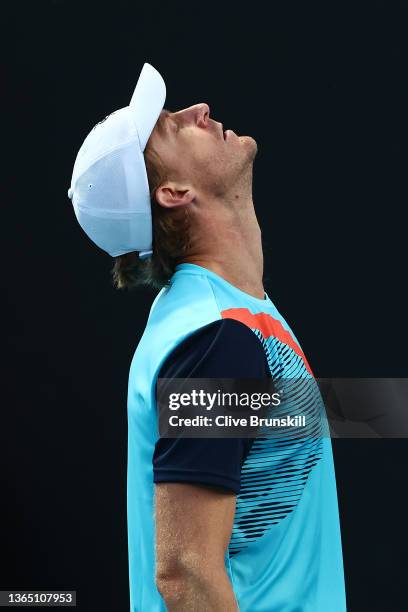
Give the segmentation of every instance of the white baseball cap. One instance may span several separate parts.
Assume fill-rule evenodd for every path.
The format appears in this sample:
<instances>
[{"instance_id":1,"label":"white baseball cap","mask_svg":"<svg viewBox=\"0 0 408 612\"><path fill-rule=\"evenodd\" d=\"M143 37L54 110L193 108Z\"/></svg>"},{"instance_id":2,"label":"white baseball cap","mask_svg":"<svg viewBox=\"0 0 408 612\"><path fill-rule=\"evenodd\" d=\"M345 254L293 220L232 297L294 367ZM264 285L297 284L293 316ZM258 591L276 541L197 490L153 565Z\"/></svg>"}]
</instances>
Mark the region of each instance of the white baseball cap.
<instances>
[{"instance_id":1,"label":"white baseball cap","mask_svg":"<svg viewBox=\"0 0 408 612\"><path fill-rule=\"evenodd\" d=\"M93 128L84 141L77 155L68 196L72 202L77 220L84 231L94 243L113 257L134 251L139 251L139 257L143 258L152 255L152 224L150 195L147 174L143 152L163 108L166 95L166 89L163 77L149 64L145 62L129 105L110 114Z\"/></svg>"}]
</instances>

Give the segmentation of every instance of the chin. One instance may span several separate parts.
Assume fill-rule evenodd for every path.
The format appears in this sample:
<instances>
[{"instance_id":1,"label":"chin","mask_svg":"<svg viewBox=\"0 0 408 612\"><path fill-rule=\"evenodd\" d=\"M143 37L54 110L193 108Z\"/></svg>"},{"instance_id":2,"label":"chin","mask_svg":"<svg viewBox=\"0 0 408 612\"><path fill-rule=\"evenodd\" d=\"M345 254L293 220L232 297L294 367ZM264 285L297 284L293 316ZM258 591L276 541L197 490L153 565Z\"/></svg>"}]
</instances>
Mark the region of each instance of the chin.
<instances>
[{"instance_id":1,"label":"chin","mask_svg":"<svg viewBox=\"0 0 408 612\"><path fill-rule=\"evenodd\" d=\"M255 139L249 136L240 136L239 138L246 147L248 149L249 157L250 157L252 161L255 157L257 153L258 147L257 143Z\"/></svg>"}]
</instances>

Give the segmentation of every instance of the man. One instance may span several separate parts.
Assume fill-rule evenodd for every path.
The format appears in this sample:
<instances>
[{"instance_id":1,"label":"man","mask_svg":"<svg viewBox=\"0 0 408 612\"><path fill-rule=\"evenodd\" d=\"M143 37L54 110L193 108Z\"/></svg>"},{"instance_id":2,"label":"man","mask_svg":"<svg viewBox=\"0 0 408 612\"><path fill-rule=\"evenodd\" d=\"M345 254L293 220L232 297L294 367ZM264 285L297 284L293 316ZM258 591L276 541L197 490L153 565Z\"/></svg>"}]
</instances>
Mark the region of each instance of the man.
<instances>
[{"instance_id":1,"label":"man","mask_svg":"<svg viewBox=\"0 0 408 612\"><path fill-rule=\"evenodd\" d=\"M128 402L128 529L131 612L185 611L302 612L342 612L346 609L340 532L333 458L322 402L308 362L293 332L264 291L261 235L252 200L252 168L258 145L250 136L239 136L212 118L207 104L198 104L174 113L163 109L166 89L159 73L145 63L129 106L109 116L89 134L78 155L69 192L79 223L96 244L115 257L114 278L118 287L129 287L144 281L162 287L152 306L146 328L135 353L130 370ZM290 435L286 438L165 438L159 436L155 386L160 378L266 378L302 384L303 392L294 394L294 408L309 415L308 435Z\"/></svg>"}]
</instances>

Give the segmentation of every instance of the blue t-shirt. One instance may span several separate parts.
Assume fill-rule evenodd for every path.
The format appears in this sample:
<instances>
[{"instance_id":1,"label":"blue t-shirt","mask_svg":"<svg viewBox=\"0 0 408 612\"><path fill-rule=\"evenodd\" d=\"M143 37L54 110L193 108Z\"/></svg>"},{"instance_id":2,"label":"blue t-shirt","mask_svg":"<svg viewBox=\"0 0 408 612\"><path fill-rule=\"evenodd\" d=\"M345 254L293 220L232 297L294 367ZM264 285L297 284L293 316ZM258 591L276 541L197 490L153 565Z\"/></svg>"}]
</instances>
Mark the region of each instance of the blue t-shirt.
<instances>
[{"instance_id":1,"label":"blue t-shirt","mask_svg":"<svg viewBox=\"0 0 408 612\"><path fill-rule=\"evenodd\" d=\"M248 295L209 270L191 263L178 266L169 286L161 291L153 304L145 331L133 358L129 379L128 412L128 530L131 612L164 612L166 608L155 583L154 482L193 482L221 486L236 492L237 500L233 529L225 560L225 566L241 612L342 612L346 610L341 542L335 476L331 445L323 402L312 372L298 341L267 295L262 300ZM311 428L308 436L288 435L287 439L260 437L253 439L159 439L156 406L156 384L158 375L168 377L195 377L254 378L269 376L279 381L285 377L307 383L307 392L296 395L296 409L310 415Z\"/></svg>"}]
</instances>

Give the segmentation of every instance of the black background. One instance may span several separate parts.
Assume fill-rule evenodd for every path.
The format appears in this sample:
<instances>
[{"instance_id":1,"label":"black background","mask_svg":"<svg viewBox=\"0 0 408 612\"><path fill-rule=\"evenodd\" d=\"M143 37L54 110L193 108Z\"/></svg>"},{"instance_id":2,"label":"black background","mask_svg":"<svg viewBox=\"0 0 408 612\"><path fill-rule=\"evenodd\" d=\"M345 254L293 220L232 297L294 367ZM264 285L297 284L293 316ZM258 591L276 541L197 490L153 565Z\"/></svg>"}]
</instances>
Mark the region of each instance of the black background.
<instances>
[{"instance_id":1,"label":"black background","mask_svg":"<svg viewBox=\"0 0 408 612\"><path fill-rule=\"evenodd\" d=\"M174 110L199 102L208 102L212 116L240 134L254 135L259 147L254 176L254 199L265 242L266 289L297 335L317 376L406 376L405 271L406 137L403 127L407 107L407 2L317 2L228 3L84 2L58 1L17 2L2 11L7 63L3 72L4 98L11 94L11 110L2 115L3 135L11 128L11 143L2 147L8 168L4 181L2 212L3 243L2 298L6 336L1 431L1 589L77 589L80 610L126 611L129 607L126 528L126 398L128 369L155 294L144 289L125 294L111 288L109 256L95 248L78 227L67 195L75 154L92 125L112 111L128 104L144 60L161 70L168 87L167 107ZM406 609L406 450L406 440L336 440L334 446L341 518L349 612Z\"/></svg>"}]
</instances>

